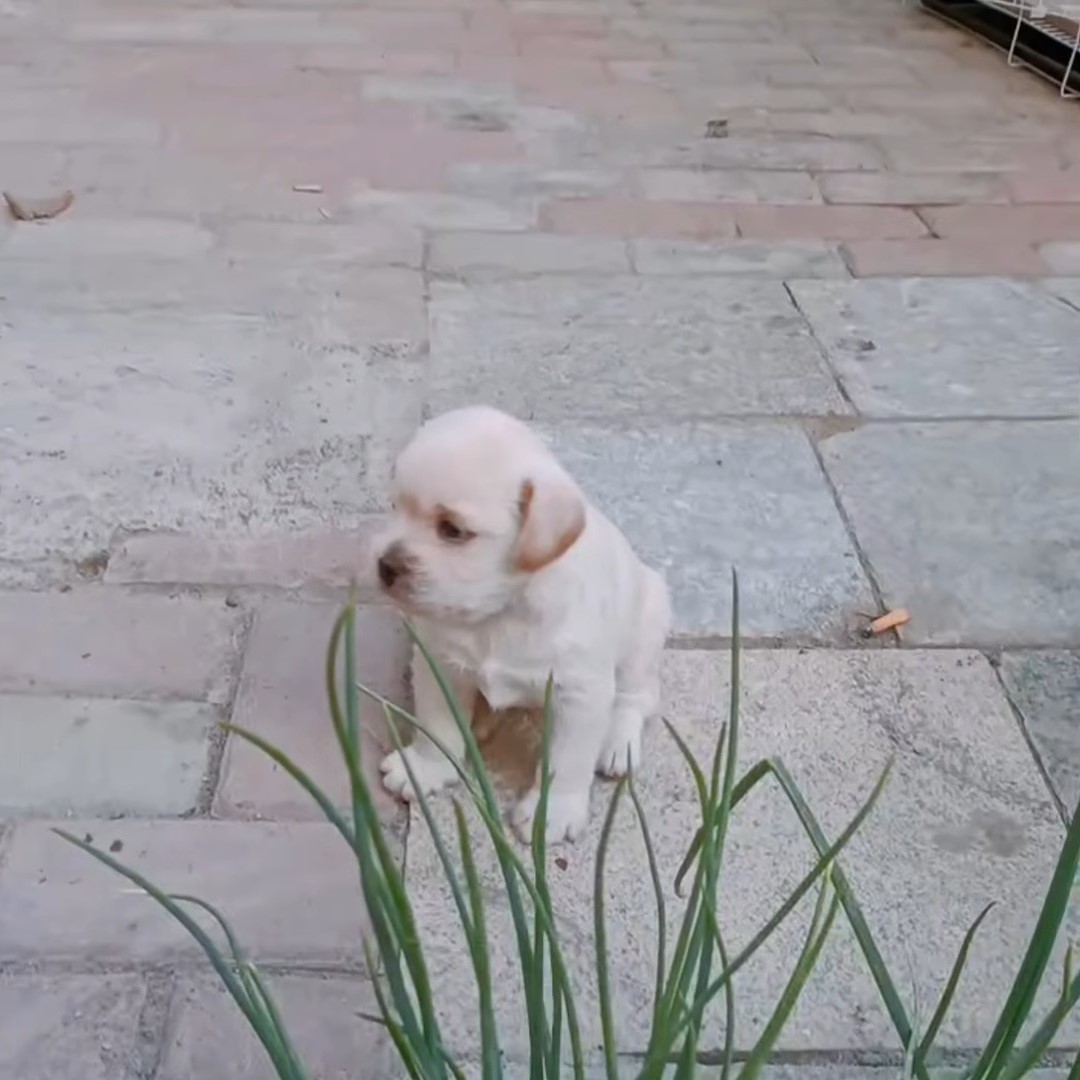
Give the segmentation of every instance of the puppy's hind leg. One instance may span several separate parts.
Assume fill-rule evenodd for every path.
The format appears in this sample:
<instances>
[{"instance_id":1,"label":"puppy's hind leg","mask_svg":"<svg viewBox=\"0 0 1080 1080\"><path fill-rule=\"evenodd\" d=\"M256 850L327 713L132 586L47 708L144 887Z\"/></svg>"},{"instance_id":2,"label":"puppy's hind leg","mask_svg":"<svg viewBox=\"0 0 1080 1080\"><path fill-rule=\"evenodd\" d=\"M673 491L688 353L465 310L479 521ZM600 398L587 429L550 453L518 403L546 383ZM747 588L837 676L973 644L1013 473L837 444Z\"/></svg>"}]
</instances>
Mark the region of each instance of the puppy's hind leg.
<instances>
[{"instance_id":1,"label":"puppy's hind leg","mask_svg":"<svg viewBox=\"0 0 1080 1080\"><path fill-rule=\"evenodd\" d=\"M638 766L641 755L641 733L644 722L658 713L660 701L660 664L663 650L672 620L669 595L664 579L655 571L647 569L636 637L626 656L621 659L616 671L616 693L610 726L597 762L596 771L604 776L615 778Z\"/></svg>"},{"instance_id":2,"label":"puppy's hind leg","mask_svg":"<svg viewBox=\"0 0 1080 1080\"><path fill-rule=\"evenodd\" d=\"M419 786L425 794L435 791L453 782L458 777L455 768L442 751L424 732L430 732L459 762L464 752L464 743L453 714L426 660L418 649L414 647L411 671L414 697L414 713L420 728L414 731L410 744L387 755L380 764L384 787L391 793L411 802L415 794L403 759L407 758ZM451 673L444 670L467 721L471 720L476 694L476 685L459 672Z\"/></svg>"}]
</instances>

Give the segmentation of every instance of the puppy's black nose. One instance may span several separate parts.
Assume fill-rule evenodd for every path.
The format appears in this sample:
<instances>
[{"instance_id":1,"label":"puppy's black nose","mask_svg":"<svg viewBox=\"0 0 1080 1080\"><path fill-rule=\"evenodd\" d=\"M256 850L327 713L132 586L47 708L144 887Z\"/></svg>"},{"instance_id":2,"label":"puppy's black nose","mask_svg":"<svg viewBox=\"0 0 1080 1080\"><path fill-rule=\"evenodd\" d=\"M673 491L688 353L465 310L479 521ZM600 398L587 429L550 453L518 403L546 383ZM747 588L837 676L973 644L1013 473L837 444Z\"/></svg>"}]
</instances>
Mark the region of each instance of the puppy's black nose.
<instances>
[{"instance_id":1,"label":"puppy's black nose","mask_svg":"<svg viewBox=\"0 0 1080 1080\"><path fill-rule=\"evenodd\" d=\"M390 545L378 560L377 567L380 580L385 588L390 589L397 580L405 575L408 571L408 564L404 552L399 544L395 543Z\"/></svg>"},{"instance_id":2,"label":"puppy's black nose","mask_svg":"<svg viewBox=\"0 0 1080 1080\"><path fill-rule=\"evenodd\" d=\"M400 571L392 562L385 557L381 557L378 561L378 571L380 580L385 588L391 588L399 575Z\"/></svg>"}]
</instances>

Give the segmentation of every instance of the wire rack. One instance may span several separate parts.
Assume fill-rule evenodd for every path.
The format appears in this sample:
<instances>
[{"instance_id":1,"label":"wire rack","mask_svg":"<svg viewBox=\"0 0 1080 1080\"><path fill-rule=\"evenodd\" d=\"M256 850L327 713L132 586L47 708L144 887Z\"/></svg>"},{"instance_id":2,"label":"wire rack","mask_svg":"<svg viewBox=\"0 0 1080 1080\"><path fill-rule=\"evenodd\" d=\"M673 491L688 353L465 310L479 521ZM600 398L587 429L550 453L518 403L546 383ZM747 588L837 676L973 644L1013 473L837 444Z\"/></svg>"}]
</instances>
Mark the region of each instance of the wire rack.
<instances>
[{"instance_id":1,"label":"wire rack","mask_svg":"<svg viewBox=\"0 0 1080 1080\"><path fill-rule=\"evenodd\" d=\"M1025 68L1056 84L1061 98L1070 99L1080 97L1080 92L1069 85L1075 73L1080 75L1080 3L1064 3L1059 0L976 0L979 4L1014 19L1013 31L1008 47L1004 48L1009 66ZM1065 49L1067 58L1063 65L1057 65L1061 74L1028 60L1021 46L1021 32L1026 27L1036 30ZM933 10L934 14L948 18L943 11Z\"/></svg>"}]
</instances>

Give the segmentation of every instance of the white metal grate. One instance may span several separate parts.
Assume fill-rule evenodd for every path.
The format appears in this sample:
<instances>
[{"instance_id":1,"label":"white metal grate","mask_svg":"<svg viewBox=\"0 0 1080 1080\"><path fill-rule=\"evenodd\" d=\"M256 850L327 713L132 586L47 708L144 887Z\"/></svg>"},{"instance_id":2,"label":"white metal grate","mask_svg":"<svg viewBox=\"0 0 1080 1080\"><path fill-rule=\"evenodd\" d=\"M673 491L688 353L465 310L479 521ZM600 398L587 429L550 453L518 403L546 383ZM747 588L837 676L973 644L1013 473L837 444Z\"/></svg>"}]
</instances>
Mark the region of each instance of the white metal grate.
<instances>
[{"instance_id":1,"label":"white metal grate","mask_svg":"<svg viewBox=\"0 0 1080 1080\"><path fill-rule=\"evenodd\" d=\"M1023 67L1058 85L1060 96L1067 99L1080 97L1080 93L1072 89L1069 84L1074 71L1080 70L1080 3L1062 3L1057 0L978 0L982 5L1016 18L1015 26L1007 54L1009 66ZM1026 24L1069 49L1069 57L1060 79L1026 60L1017 50L1021 30Z\"/></svg>"}]
</instances>

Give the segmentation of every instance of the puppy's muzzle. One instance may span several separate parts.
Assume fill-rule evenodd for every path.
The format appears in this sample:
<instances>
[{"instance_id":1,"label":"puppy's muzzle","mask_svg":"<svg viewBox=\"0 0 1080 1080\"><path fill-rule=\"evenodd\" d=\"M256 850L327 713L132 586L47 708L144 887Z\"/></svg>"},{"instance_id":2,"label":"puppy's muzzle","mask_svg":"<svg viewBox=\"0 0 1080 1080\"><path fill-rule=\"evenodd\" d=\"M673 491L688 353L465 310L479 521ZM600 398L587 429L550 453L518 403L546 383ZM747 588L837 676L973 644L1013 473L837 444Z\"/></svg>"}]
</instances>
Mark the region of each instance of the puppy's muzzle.
<instances>
[{"instance_id":1,"label":"puppy's muzzle","mask_svg":"<svg viewBox=\"0 0 1080 1080\"><path fill-rule=\"evenodd\" d=\"M393 542L378 559L377 566L379 578L384 588L389 590L400 580L408 576L411 568L409 559L401 542Z\"/></svg>"}]
</instances>

